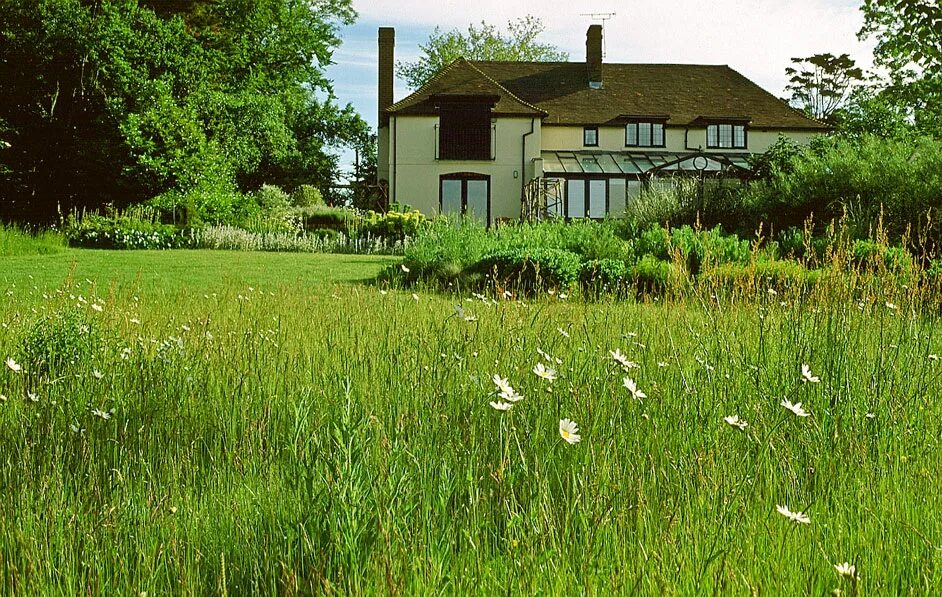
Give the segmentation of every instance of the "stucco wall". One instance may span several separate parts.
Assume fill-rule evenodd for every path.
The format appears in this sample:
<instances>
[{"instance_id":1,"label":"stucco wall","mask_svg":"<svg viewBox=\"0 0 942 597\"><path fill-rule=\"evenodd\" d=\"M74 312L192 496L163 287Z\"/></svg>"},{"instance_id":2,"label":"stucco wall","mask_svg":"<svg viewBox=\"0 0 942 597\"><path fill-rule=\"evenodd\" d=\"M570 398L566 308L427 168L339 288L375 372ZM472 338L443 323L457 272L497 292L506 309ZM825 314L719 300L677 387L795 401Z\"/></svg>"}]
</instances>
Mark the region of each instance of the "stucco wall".
<instances>
[{"instance_id":1,"label":"stucco wall","mask_svg":"<svg viewBox=\"0 0 942 597\"><path fill-rule=\"evenodd\" d=\"M575 151L584 150L623 151L630 150L666 151L675 152L694 151L702 147L704 151L728 153L738 151L749 153L763 153L778 139L779 131L749 129L747 136L747 148L743 150L721 149L706 149L706 128L665 128L665 147L649 148L625 147L625 130L623 126L607 127L599 127L599 146L583 147L583 127L543 125L542 130L543 150ZM790 131L785 134L798 143L808 143L815 133L802 131Z\"/></svg>"},{"instance_id":2,"label":"stucco wall","mask_svg":"<svg viewBox=\"0 0 942 597\"><path fill-rule=\"evenodd\" d=\"M435 160L437 116L392 117L390 126L389 147L391 163L389 175L391 200L410 205L428 215L439 213L439 181L441 175L468 172L490 176L491 218L518 218L520 214L520 202L523 184L533 177L533 159L539 157L541 149L540 119L522 118L496 118L496 150L494 160L474 161ZM531 131L531 123L535 132L527 137L525 160L521 148L522 136Z\"/></svg>"}]
</instances>

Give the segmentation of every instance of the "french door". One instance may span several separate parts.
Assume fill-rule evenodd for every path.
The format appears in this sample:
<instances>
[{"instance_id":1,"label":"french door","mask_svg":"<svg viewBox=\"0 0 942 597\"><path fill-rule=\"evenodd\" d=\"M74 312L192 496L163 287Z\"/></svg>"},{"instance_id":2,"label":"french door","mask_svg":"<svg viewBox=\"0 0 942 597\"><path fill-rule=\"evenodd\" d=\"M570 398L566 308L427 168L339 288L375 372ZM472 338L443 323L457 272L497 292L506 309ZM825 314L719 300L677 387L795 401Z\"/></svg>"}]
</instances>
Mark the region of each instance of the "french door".
<instances>
[{"instance_id":1,"label":"french door","mask_svg":"<svg viewBox=\"0 0 942 597\"><path fill-rule=\"evenodd\" d=\"M486 224L490 223L490 176L468 173L443 175L440 180L440 212L445 215L463 215L474 219Z\"/></svg>"},{"instance_id":2,"label":"french door","mask_svg":"<svg viewBox=\"0 0 942 597\"><path fill-rule=\"evenodd\" d=\"M605 217L608 212L608 187L606 179L567 179L566 204L566 217L571 219L586 218L601 219Z\"/></svg>"}]
</instances>

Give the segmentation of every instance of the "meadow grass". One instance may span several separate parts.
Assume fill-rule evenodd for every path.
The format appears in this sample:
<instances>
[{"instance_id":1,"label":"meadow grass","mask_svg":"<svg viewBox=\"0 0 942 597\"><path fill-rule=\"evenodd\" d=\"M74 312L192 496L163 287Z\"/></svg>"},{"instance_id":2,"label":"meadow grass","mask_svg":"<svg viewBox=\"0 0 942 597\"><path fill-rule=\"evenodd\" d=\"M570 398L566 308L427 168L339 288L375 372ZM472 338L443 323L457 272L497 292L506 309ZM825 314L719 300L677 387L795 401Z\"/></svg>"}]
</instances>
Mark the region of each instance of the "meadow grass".
<instances>
[{"instance_id":1,"label":"meadow grass","mask_svg":"<svg viewBox=\"0 0 942 597\"><path fill-rule=\"evenodd\" d=\"M46 255L62 252L67 246L67 241L61 233L51 230L45 230L33 233L14 226L0 224L0 257L27 255Z\"/></svg>"},{"instance_id":2,"label":"meadow grass","mask_svg":"<svg viewBox=\"0 0 942 597\"><path fill-rule=\"evenodd\" d=\"M938 301L906 289L831 284L743 298L720 289L692 291L685 300L571 302L552 295L528 301L434 294L348 283L390 261L372 258L355 269L299 281L299 271L329 272L346 263L327 256L258 255L187 253L136 254L127 257L159 281L143 287L106 252L68 252L73 264L6 270L0 357L15 360L0 371L0 590L9 594L266 594L355 593L822 594L840 587L846 594L936 593L942 585L942 501L938 487L942 463ZM495 411L497 374L524 397L507 412ZM569 445L558 432L563 418L577 422L582 442ZM795 523L776 511L779 504L808 515L810 524ZM532 373L537 362L558 371L552 383ZM853 563L856 577L840 577L834 564ZM780 403L801 403L811 416L799 417ZM632 363L624 370L610 352L618 349ZM734 414L748 424L743 430L723 421ZM633 395L623 384L627 375L645 396ZM803 363L819 381L801 381Z\"/></svg>"}]
</instances>

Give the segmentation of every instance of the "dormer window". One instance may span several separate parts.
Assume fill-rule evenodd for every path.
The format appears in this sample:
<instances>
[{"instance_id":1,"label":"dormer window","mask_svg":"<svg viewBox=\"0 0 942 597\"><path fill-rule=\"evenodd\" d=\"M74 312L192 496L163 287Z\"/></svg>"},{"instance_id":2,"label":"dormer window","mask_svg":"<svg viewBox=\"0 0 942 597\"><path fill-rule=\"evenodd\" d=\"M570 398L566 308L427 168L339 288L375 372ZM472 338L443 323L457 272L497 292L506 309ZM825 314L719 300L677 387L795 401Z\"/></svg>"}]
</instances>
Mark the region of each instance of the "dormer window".
<instances>
[{"instance_id":1,"label":"dormer window","mask_svg":"<svg viewBox=\"0 0 942 597\"><path fill-rule=\"evenodd\" d=\"M598 140L599 133L597 127L584 127L584 146L591 147L597 147L599 144L599 138Z\"/></svg>"},{"instance_id":2,"label":"dormer window","mask_svg":"<svg viewBox=\"0 0 942 597\"><path fill-rule=\"evenodd\" d=\"M626 124L626 139L625 143L626 147L665 147L664 122L644 121L639 120L630 122Z\"/></svg>"},{"instance_id":3,"label":"dormer window","mask_svg":"<svg viewBox=\"0 0 942 597\"><path fill-rule=\"evenodd\" d=\"M707 126L707 149L746 149L747 145L746 134L746 126L742 124L725 123L727 124L711 124Z\"/></svg>"}]
</instances>

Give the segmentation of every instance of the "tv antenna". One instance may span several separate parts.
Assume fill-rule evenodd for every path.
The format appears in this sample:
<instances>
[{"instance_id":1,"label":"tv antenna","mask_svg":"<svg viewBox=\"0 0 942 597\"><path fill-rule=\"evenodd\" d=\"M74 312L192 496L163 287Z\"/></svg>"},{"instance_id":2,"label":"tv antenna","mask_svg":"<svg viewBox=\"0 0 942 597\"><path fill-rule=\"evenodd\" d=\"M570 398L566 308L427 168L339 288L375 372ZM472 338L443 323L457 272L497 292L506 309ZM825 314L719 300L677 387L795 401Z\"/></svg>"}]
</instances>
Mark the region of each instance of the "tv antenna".
<instances>
[{"instance_id":1,"label":"tv antenna","mask_svg":"<svg viewBox=\"0 0 942 597\"><path fill-rule=\"evenodd\" d=\"M616 12L607 12L605 13L581 13L580 16L590 17L594 21L601 21L603 30L604 31L605 24L607 20L610 20L616 16ZM606 54L607 41L605 36L603 34L603 43L602 54L604 58Z\"/></svg>"}]
</instances>

